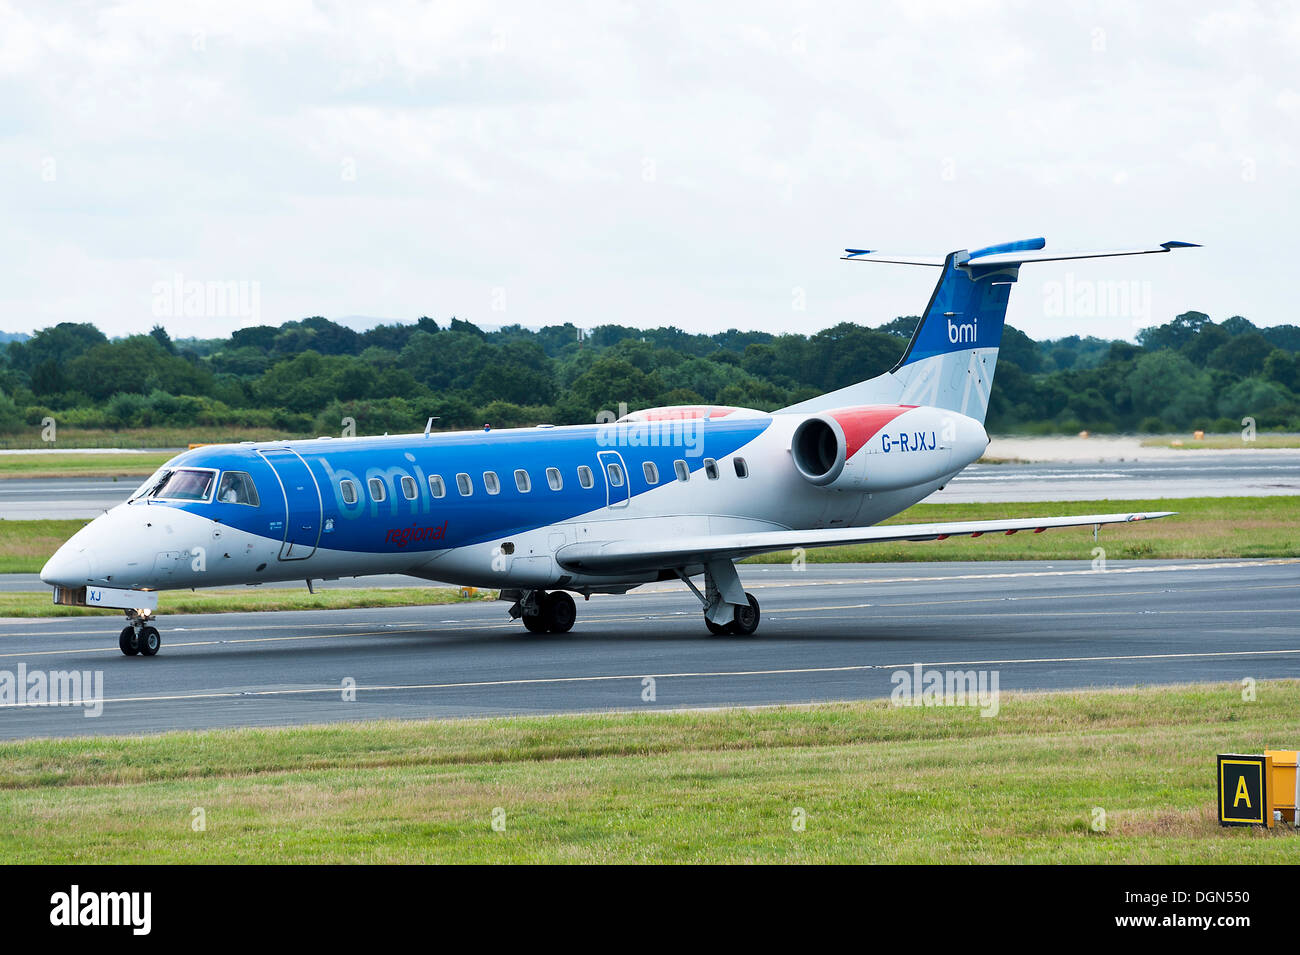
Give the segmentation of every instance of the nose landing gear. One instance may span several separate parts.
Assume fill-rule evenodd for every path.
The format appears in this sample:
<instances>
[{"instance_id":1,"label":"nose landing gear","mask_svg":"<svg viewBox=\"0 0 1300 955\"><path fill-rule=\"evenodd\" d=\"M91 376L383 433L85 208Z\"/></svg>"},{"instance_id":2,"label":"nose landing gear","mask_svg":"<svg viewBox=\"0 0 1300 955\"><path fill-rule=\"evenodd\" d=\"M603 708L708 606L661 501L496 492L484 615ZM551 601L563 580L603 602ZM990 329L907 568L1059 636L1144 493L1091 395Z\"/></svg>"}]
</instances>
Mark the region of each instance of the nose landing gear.
<instances>
[{"instance_id":1,"label":"nose landing gear","mask_svg":"<svg viewBox=\"0 0 1300 955\"><path fill-rule=\"evenodd\" d=\"M119 638L119 647L125 656L155 656L161 647L161 633L147 622L152 619L152 615L142 615L129 611L125 614L130 622L121 632Z\"/></svg>"}]
</instances>

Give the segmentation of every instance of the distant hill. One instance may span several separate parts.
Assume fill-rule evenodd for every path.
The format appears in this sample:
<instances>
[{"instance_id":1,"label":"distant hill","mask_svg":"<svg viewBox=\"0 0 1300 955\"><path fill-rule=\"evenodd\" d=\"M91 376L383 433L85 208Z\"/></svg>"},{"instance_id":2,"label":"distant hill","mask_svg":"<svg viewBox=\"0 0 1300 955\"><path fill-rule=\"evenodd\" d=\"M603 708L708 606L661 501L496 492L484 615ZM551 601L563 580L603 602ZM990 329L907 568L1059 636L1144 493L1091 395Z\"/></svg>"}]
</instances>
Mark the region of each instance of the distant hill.
<instances>
[{"instance_id":1,"label":"distant hill","mask_svg":"<svg viewBox=\"0 0 1300 955\"><path fill-rule=\"evenodd\" d=\"M431 415L441 428L587 423L603 412L676 404L722 404L774 410L882 373L897 361L918 319L904 316L874 328L851 322L803 335L734 330L697 335L672 326L644 329L605 324L580 331L571 323L534 329L518 325L480 326L458 319L384 323L353 315L347 324L319 317L239 329L227 337L171 339L165 329L111 340L90 323L69 323L0 339L0 433L28 430L52 415L62 428L190 427L260 429L286 434L337 434L350 419L359 433L419 431ZM1261 329L1239 315L1217 323L1201 312L1188 312L1139 333L1136 343L1075 336L1040 342L1009 326L1005 329L988 416L990 431L1032 433L1239 430L1248 417L1259 430L1300 430L1300 329L1292 324Z\"/></svg>"}]
</instances>

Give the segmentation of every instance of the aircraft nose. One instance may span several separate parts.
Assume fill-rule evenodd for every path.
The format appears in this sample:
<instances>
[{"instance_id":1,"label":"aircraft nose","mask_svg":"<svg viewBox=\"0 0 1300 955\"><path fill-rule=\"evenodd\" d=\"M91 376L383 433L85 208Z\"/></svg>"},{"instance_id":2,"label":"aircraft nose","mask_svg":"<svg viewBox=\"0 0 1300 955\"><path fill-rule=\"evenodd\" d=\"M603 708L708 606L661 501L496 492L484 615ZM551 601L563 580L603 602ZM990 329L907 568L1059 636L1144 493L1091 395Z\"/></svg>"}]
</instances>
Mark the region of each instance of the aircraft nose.
<instances>
[{"instance_id":1,"label":"aircraft nose","mask_svg":"<svg viewBox=\"0 0 1300 955\"><path fill-rule=\"evenodd\" d=\"M40 571L40 578L44 584L66 587L78 587L85 586L92 576L90 561L81 549L71 549L65 544L49 559Z\"/></svg>"}]
</instances>

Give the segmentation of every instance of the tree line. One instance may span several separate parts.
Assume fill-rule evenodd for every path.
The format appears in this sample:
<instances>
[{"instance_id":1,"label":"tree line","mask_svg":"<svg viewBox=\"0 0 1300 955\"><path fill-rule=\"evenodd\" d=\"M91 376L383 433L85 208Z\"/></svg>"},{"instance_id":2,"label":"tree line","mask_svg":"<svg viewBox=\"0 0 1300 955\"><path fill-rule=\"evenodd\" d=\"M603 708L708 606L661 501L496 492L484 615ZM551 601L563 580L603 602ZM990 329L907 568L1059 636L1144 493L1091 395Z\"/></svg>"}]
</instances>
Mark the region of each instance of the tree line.
<instances>
[{"instance_id":1,"label":"tree line","mask_svg":"<svg viewBox=\"0 0 1300 955\"><path fill-rule=\"evenodd\" d=\"M287 435L337 434L345 417L355 419L357 434L421 430L431 415L438 429L593 422L600 411L674 404L714 403L772 410L883 372L898 360L918 320L909 315L874 328L846 323L808 335L737 331L696 335L671 327L642 330L610 324L582 332L570 323L533 330L513 324L490 332L456 318L441 324L429 318L358 331L320 317L240 329L227 338L172 339L160 325L150 333L110 339L90 323L62 323L0 346L0 433L17 433L52 417L63 427L108 429L203 426L272 429ZM1300 326L1259 327L1239 316L1217 323L1201 312L1189 312L1138 334L1136 343L1075 336L1039 342L1008 326L1005 331L988 418L990 431L1019 432L1236 430L1249 415L1260 429L1300 430Z\"/></svg>"}]
</instances>

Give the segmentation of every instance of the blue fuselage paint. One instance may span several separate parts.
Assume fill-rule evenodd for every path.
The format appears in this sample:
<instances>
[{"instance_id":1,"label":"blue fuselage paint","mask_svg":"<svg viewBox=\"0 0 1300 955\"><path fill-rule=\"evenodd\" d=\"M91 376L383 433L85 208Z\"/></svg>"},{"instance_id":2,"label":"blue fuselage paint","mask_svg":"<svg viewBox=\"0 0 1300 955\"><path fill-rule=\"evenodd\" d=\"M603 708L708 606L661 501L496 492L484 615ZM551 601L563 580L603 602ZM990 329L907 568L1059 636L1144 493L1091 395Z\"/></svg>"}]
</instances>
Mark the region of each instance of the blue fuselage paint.
<instances>
[{"instance_id":1,"label":"blue fuselage paint","mask_svg":"<svg viewBox=\"0 0 1300 955\"><path fill-rule=\"evenodd\" d=\"M304 441L283 445L228 445L194 449L173 459L166 467L190 467L249 472L258 490L260 506L219 502L152 501L149 505L174 507L269 540L291 542L295 548L281 551L282 558L306 557L317 546L336 551L375 554L439 550L474 544L566 521L609 505L616 507L676 479L675 461L685 461L692 475L703 469L705 459L726 458L762 434L772 421L765 417L731 421L719 420L692 427L691 442L655 443L666 431L649 424L613 425ZM624 485L612 486L607 465L619 463ZM342 484L349 480L357 494L351 505L344 500ZM473 493L462 496L457 477L468 474ZM553 490L546 469L558 469L562 488ZM434 498L429 477L437 475L445 494ZM496 474L498 493L487 493L486 472ZM515 471L526 471L528 491L519 490ZM652 485L647 478L645 463L652 463L659 480ZM589 487L585 487L578 468L590 469ZM320 489L318 501L307 477ZM382 501L370 488L377 481Z\"/></svg>"}]
</instances>

